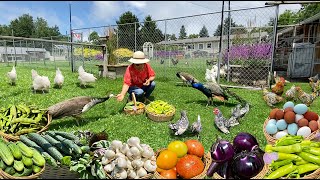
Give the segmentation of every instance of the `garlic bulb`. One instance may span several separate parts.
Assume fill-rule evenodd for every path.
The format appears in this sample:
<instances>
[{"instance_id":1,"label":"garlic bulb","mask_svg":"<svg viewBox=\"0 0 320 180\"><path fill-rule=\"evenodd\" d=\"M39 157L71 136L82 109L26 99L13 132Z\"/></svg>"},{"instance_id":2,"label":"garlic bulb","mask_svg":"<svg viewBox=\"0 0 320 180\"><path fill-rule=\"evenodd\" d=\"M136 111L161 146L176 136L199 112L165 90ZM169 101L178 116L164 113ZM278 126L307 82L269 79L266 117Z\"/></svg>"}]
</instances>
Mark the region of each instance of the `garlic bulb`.
<instances>
[{"instance_id":1,"label":"garlic bulb","mask_svg":"<svg viewBox=\"0 0 320 180\"><path fill-rule=\"evenodd\" d=\"M148 160L144 162L144 167L146 170L146 171L150 172L154 172L156 169L157 168L156 161L154 161Z\"/></svg>"},{"instance_id":2,"label":"garlic bulb","mask_svg":"<svg viewBox=\"0 0 320 180\"><path fill-rule=\"evenodd\" d=\"M112 150L108 149L108 151L107 149L104 156L108 159L111 159L115 157L115 152Z\"/></svg>"},{"instance_id":3,"label":"garlic bulb","mask_svg":"<svg viewBox=\"0 0 320 180\"><path fill-rule=\"evenodd\" d=\"M122 146L122 142L118 140L113 140L111 143L110 147L116 152L118 152Z\"/></svg>"},{"instance_id":4,"label":"garlic bulb","mask_svg":"<svg viewBox=\"0 0 320 180\"><path fill-rule=\"evenodd\" d=\"M129 149L129 145L125 143L124 142L120 150L121 153L126 154Z\"/></svg>"},{"instance_id":5,"label":"garlic bulb","mask_svg":"<svg viewBox=\"0 0 320 180\"><path fill-rule=\"evenodd\" d=\"M147 175L147 171L142 167L140 167L137 171L137 176L138 176L140 177L138 178L143 177Z\"/></svg>"},{"instance_id":6,"label":"garlic bulb","mask_svg":"<svg viewBox=\"0 0 320 180\"><path fill-rule=\"evenodd\" d=\"M131 150L132 155L136 157L141 155L141 154L138 148L133 146L133 147L130 148L130 152Z\"/></svg>"},{"instance_id":7,"label":"garlic bulb","mask_svg":"<svg viewBox=\"0 0 320 180\"><path fill-rule=\"evenodd\" d=\"M130 179L135 179L137 176L136 172L132 169L131 169L127 171L128 177Z\"/></svg>"},{"instance_id":8,"label":"garlic bulb","mask_svg":"<svg viewBox=\"0 0 320 180\"><path fill-rule=\"evenodd\" d=\"M145 147L147 146L143 147L144 150L141 155L143 156L141 157L151 158L154 154L154 152L152 148L150 147Z\"/></svg>"},{"instance_id":9,"label":"garlic bulb","mask_svg":"<svg viewBox=\"0 0 320 180\"><path fill-rule=\"evenodd\" d=\"M126 167L128 170L133 169L131 162L128 158L127 161L127 167Z\"/></svg>"},{"instance_id":10,"label":"garlic bulb","mask_svg":"<svg viewBox=\"0 0 320 180\"><path fill-rule=\"evenodd\" d=\"M138 168L143 167L144 163L143 161L139 159L136 159L132 161L131 164L134 169L140 169Z\"/></svg>"},{"instance_id":11,"label":"garlic bulb","mask_svg":"<svg viewBox=\"0 0 320 180\"><path fill-rule=\"evenodd\" d=\"M126 156L120 152L118 152L115 154L115 158L119 158L120 157L125 158Z\"/></svg>"},{"instance_id":12,"label":"garlic bulb","mask_svg":"<svg viewBox=\"0 0 320 180\"><path fill-rule=\"evenodd\" d=\"M120 169L116 167L116 169L115 167L111 174L111 176L115 178L116 179L126 179L127 178L127 174L126 170L122 169Z\"/></svg>"},{"instance_id":13,"label":"garlic bulb","mask_svg":"<svg viewBox=\"0 0 320 180\"><path fill-rule=\"evenodd\" d=\"M140 139L137 137L130 137L132 138L128 139L127 143L129 146L133 146L136 147L141 151L143 151L142 147L140 145Z\"/></svg>"},{"instance_id":14,"label":"garlic bulb","mask_svg":"<svg viewBox=\"0 0 320 180\"><path fill-rule=\"evenodd\" d=\"M127 166L127 160L126 159L122 157L118 157L115 161L115 162L117 166L117 167L122 168L126 168Z\"/></svg>"},{"instance_id":15,"label":"garlic bulb","mask_svg":"<svg viewBox=\"0 0 320 180\"><path fill-rule=\"evenodd\" d=\"M108 173L112 172L113 171L115 167L115 163L113 162L104 166L104 170Z\"/></svg>"}]
</instances>

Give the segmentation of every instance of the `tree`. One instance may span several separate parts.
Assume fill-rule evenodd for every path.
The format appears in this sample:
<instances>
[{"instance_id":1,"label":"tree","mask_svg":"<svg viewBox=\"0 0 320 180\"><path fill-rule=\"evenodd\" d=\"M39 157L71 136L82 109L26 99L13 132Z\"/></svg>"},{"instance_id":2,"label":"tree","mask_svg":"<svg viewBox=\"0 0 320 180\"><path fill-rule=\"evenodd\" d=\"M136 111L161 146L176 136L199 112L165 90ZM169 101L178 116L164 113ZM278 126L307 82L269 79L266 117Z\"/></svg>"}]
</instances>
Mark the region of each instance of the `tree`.
<instances>
[{"instance_id":1,"label":"tree","mask_svg":"<svg viewBox=\"0 0 320 180\"><path fill-rule=\"evenodd\" d=\"M135 49L135 40L141 39L140 38L139 28L140 26L138 18L132 12L128 11L127 11L120 16L118 21L116 21L116 22L118 26L118 41L119 47L122 47L127 48L133 50ZM135 33L136 31L136 35Z\"/></svg>"},{"instance_id":2,"label":"tree","mask_svg":"<svg viewBox=\"0 0 320 180\"><path fill-rule=\"evenodd\" d=\"M204 26L203 26L199 33L199 37L209 37L208 31L206 27Z\"/></svg>"},{"instance_id":3,"label":"tree","mask_svg":"<svg viewBox=\"0 0 320 180\"><path fill-rule=\"evenodd\" d=\"M99 39L100 39L98 33L96 31L92 31L94 32L90 33L89 38L89 42L90 42L97 45L100 44Z\"/></svg>"},{"instance_id":4,"label":"tree","mask_svg":"<svg viewBox=\"0 0 320 180\"><path fill-rule=\"evenodd\" d=\"M194 38L198 38L200 36L197 34L190 34L188 37L189 39Z\"/></svg>"},{"instance_id":5,"label":"tree","mask_svg":"<svg viewBox=\"0 0 320 180\"><path fill-rule=\"evenodd\" d=\"M223 25L224 29L223 31L223 35L228 35L228 28L231 20L231 34L242 34L248 32L244 29L246 28L242 28L232 29L232 27L245 27L242 25L238 25L234 22L232 18L227 17L224 21ZM221 34L221 25L218 25L217 29L216 30L213 35L216 36L220 36Z\"/></svg>"},{"instance_id":6,"label":"tree","mask_svg":"<svg viewBox=\"0 0 320 180\"><path fill-rule=\"evenodd\" d=\"M154 22L149 14L144 20L143 27L142 25L141 32L141 40L142 40L141 44L145 43L146 42L157 43L163 40L164 40L164 36L160 29L158 29L155 20Z\"/></svg>"},{"instance_id":7,"label":"tree","mask_svg":"<svg viewBox=\"0 0 320 180\"><path fill-rule=\"evenodd\" d=\"M170 37L170 40L177 40L176 36L174 35L176 34L172 34Z\"/></svg>"},{"instance_id":8,"label":"tree","mask_svg":"<svg viewBox=\"0 0 320 180\"><path fill-rule=\"evenodd\" d=\"M310 17L311 17L320 12L320 3L312 3L308 4L301 4L302 7L300 9L297 13L298 15L298 22L302 21Z\"/></svg>"},{"instance_id":9,"label":"tree","mask_svg":"<svg viewBox=\"0 0 320 180\"><path fill-rule=\"evenodd\" d=\"M187 36L186 30L184 25L182 25L180 29L179 38L180 39L185 39Z\"/></svg>"},{"instance_id":10,"label":"tree","mask_svg":"<svg viewBox=\"0 0 320 180\"><path fill-rule=\"evenodd\" d=\"M32 36L34 33L35 28L34 27L33 17L28 14L24 14L16 19L15 19L10 22L9 28L13 30L14 34L14 36L23 37L32 37Z\"/></svg>"}]
</instances>

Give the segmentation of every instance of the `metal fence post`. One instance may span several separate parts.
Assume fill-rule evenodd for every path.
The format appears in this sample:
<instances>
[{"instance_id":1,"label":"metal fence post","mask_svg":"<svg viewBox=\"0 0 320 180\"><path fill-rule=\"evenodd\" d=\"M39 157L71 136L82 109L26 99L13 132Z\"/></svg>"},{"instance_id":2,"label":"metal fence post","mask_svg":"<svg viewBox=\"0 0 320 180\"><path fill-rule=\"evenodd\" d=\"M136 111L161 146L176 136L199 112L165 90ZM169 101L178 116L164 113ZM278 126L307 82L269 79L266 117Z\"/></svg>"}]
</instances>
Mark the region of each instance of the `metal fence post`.
<instances>
[{"instance_id":1,"label":"metal fence post","mask_svg":"<svg viewBox=\"0 0 320 180\"><path fill-rule=\"evenodd\" d=\"M165 54L164 58L167 59L166 55L167 53L167 20L165 20ZM165 62L164 64L164 68L165 76L167 76Z\"/></svg>"},{"instance_id":2,"label":"metal fence post","mask_svg":"<svg viewBox=\"0 0 320 180\"><path fill-rule=\"evenodd\" d=\"M228 1L228 17L229 21L228 30L228 35L227 50L227 82L231 81L230 80L230 64L229 60L230 52L230 44L231 28L231 12L230 1Z\"/></svg>"},{"instance_id":3,"label":"metal fence post","mask_svg":"<svg viewBox=\"0 0 320 180\"><path fill-rule=\"evenodd\" d=\"M273 38L271 59L271 64L270 73L273 74L274 68L274 63L275 59L274 61L275 52L276 48L275 47L277 43L276 40L277 42L277 28L278 18L279 10L279 6L277 3L275 11L275 16L273 28ZM267 82L269 87L271 87L270 81L268 82Z\"/></svg>"},{"instance_id":4,"label":"metal fence post","mask_svg":"<svg viewBox=\"0 0 320 180\"><path fill-rule=\"evenodd\" d=\"M223 31L224 27L223 29L224 21L223 23L224 17L224 1L222 1L222 6L221 21L221 26L220 30L221 32L220 37L219 54L218 65L217 80L218 85L220 82L220 64L222 57L222 43Z\"/></svg>"},{"instance_id":5,"label":"metal fence post","mask_svg":"<svg viewBox=\"0 0 320 180\"><path fill-rule=\"evenodd\" d=\"M136 26L136 21L134 25L135 25L135 52L136 50L136 46L137 42L136 44L137 37Z\"/></svg>"}]
</instances>

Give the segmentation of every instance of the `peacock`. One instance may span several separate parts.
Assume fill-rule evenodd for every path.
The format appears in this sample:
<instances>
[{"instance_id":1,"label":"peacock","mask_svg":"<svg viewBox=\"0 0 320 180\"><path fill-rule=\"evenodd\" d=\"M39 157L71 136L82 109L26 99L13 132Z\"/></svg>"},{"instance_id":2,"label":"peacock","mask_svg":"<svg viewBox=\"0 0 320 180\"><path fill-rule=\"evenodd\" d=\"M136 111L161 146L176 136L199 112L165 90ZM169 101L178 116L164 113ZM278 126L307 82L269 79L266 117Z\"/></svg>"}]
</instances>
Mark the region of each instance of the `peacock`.
<instances>
[{"instance_id":1,"label":"peacock","mask_svg":"<svg viewBox=\"0 0 320 180\"><path fill-rule=\"evenodd\" d=\"M80 96L76 97L66 100L63 101L53 105L48 108L48 114L52 115L52 119L58 119L69 116L75 117L77 120L80 119L80 115L85 112L92 108L94 106L101 103L106 101L110 98L115 96L113 94L109 93L109 95L105 97L100 97ZM79 121L76 121L78 125L79 125Z\"/></svg>"},{"instance_id":2,"label":"peacock","mask_svg":"<svg viewBox=\"0 0 320 180\"><path fill-rule=\"evenodd\" d=\"M193 81L195 80L190 80L192 81L188 81L191 83L192 87L200 91L205 95L207 96L208 100L208 102L206 106L211 105L209 104L213 105L213 98L217 99L224 102L228 100L230 98L228 97L233 97L239 101L242 104L246 103L246 101L236 94L225 87L223 87L218 84L214 82L209 82L203 83Z\"/></svg>"},{"instance_id":3,"label":"peacock","mask_svg":"<svg viewBox=\"0 0 320 180\"><path fill-rule=\"evenodd\" d=\"M197 83L201 82L199 81L192 76L191 74L184 72L178 72L177 71L176 76L184 82L182 83L188 86L188 82L189 83L192 81Z\"/></svg>"}]
</instances>

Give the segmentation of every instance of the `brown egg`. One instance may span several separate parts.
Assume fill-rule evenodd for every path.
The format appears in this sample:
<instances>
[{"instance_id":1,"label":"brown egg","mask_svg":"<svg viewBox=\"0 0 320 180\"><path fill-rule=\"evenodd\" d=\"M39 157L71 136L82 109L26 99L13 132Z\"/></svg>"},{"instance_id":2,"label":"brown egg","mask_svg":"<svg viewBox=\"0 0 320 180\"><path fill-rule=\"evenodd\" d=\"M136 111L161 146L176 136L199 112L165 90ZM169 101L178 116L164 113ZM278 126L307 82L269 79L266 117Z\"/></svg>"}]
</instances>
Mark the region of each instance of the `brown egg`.
<instances>
[{"instance_id":1,"label":"brown egg","mask_svg":"<svg viewBox=\"0 0 320 180\"><path fill-rule=\"evenodd\" d=\"M299 127L308 126L309 125L309 121L307 119L303 118L298 121L298 125Z\"/></svg>"},{"instance_id":2,"label":"brown egg","mask_svg":"<svg viewBox=\"0 0 320 180\"><path fill-rule=\"evenodd\" d=\"M279 120L284 118L284 111L282 109L278 109L280 110L277 110L275 116L276 120Z\"/></svg>"},{"instance_id":3,"label":"brown egg","mask_svg":"<svg viewBox=\"0 0 320 180\"><path fill-rule=\"evenodd\" d=\"M294 112L294 109L292 107L288 107L284 109L285 114L286 112L290 111Z\"/></svg>"},{"instance_id":4,"label":"brown egg","mask_svg":"<svg viewBox=\"0 0 320 180\"><path fill-rule=\"evenodd\" d=\"M304 115L305 118L310 121L313 120L318 120L318 118L319 118L317 113L311 111L307 111Z\"/></svg>"},{"instance_id":5,"label":"brown egg","mask_svg":"<svg viewBox=\"0 0 320 180\"><path fill-rule=\"evenodd\" d=\"M279 110L278 108L277 108L275 108L271 110L269 115L270 119L275 119L275 115L278 109Z\"/></svg>"},{"instance_id":6,"label":"brown egg","mask_svg":"<svg viewBox=\"0 0 320 180\"><path fill-rule=\"evenodd\" d=\"M311 120L309 123L309 127L311 130L313 132L317 130L318 130L318 122L314 120Z\"/></svg>"},{"instance_id":7,"label":"brown egg","mask_svg":"<svg viewBox=\"0 0 320 180\"><path fill-rule=\"evenodd\" d=\"M292 111L287 111L286 113L285 111L284 118L286 122L288 123L286 124L290 124L295 122L295 113ZM287 107L286 109L288 109Z\"/></svg>"}]
</instances>

